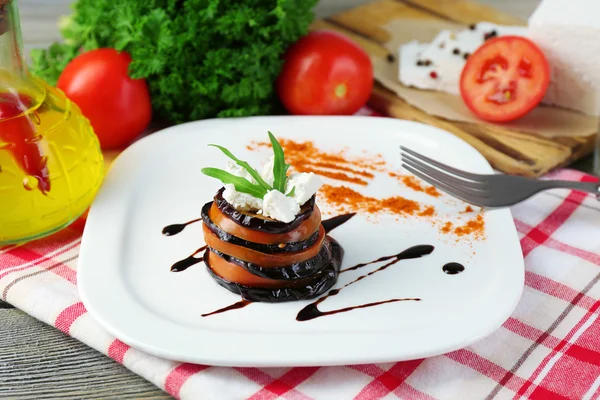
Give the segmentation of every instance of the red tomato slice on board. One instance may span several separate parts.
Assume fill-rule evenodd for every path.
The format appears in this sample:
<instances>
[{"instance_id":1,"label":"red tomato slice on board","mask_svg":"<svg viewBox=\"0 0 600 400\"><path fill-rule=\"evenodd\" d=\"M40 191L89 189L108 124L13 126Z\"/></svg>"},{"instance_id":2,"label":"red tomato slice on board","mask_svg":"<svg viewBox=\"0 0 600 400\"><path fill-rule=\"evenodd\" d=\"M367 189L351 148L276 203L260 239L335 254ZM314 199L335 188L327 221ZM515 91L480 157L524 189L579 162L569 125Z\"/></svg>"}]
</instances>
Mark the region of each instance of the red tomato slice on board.
<instances>
[{"instance_id":1,"label":"red tomato slice on board","mask_svg":"<svg viewBox=\"0 0 600 400\"><path fill-rule=\"evenodd\" d=\"M479 117L485 120L495 122L503 122L515 120L527 114L543 99L550 81L550 72L549 65L542 51L532 42L524 37L514 36L504 36L489 40L485 43L470 56L462 72L460 82L460 90L462 98L471 111Z\"/></svg>"}]
</instances>

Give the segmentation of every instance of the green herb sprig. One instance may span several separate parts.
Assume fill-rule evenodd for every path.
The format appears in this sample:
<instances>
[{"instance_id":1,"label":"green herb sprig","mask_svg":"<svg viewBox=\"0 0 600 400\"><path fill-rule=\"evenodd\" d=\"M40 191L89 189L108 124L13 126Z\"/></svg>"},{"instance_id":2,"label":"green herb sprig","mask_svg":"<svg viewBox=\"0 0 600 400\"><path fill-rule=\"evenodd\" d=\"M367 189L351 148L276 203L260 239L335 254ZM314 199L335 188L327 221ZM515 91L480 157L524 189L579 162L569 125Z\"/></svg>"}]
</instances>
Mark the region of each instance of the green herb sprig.
<instances>
[{"instance_id":1,"label":"green herb sprig","mask_svg":"<svg viewBox=\"0 0 600 400\"><path fill-rule=\"evenodd\" d=\"M268 135L273 148L274 156L273 172L274 178L273 186L269 185L260 175L256 169L252 168L248 162L239 159L225 147L213 144L209 144L209 146L218 148L220 150L237 164L246 170L256 183L252 182L245 178L234 175L221 169L208 167L201 170L202 174L218 179L224 184L234 184L236 191L246 193L258 198L263 198L267 192L274 189L284 193L288 179L287 174L290 165L285 162L285 157L283 149L273 134L269 130ZM286 195L292 198L295 192L295 186Z\"/></svg>"},{"instance_id":2,"label":"green herb sprig","mask_svg":"<svg viewBox=\"0 0 600 400\"><path fill-rule=\"evenodd\" d=\"M270 141L271 142L274 154L274 163L273 170L274 180L273 185L275 189L285 194L285 187L287 179L287 171L290 165L285 162L284 152L281 146L273 134L269 131L268 133Z\"/></svg>"},{"instance_id":3,"label":"green herb sprig","mask_svg":"<svg viewBox=\"0 0 600 400\"><path fill-rule=\"evenodd\" d=\"M226 171L216 168L207 167L200 170L206 175L218 179L225 184L233 184L237 191L249 194L255 197L262 199L266 194L268 190L261 186L253 183L249 181L245 178L236 176Z\"/></svg>"}]
</instances>

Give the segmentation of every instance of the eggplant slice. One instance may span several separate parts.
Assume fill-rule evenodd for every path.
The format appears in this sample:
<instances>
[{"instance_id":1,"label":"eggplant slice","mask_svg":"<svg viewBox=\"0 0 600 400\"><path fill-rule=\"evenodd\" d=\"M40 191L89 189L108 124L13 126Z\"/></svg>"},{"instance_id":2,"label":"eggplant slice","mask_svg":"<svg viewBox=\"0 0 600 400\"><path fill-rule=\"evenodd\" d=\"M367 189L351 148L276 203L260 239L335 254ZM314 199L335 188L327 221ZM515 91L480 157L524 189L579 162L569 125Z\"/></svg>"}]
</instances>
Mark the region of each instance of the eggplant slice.
<instances>
[{"instance_id":1,"label":"eggplant slice","mask_svg":"<svg viewBox=\"0 0 600 400\"><path fill-rule=\"evenodd\" d=\"M292 281L290 281L290 286L277 289L271 289L250 287L226 280L216 274L211 268L208 262L208 252L213 250L207 249L204 256L204 261L208 271L218 284L232 292L241 295L243 299L255 302L279 302L294 301L312 299L326 292L336 284L344 252L342 248L334 238L327 237L324 247L328 247L330 256L325 262L321 269L308 278L302 279L303 283L299 286L294 286ZM221 254L214 252L220 256Z\"/></svg>"},{"instance_id":2,"label":"eggplant slice","mask_svg":"<svg viewBox=\"0 0 600 400\"><path fill-rule=\"evenodd\" d=\"M327 237L322 247L316 256L308 260L302 262L280 267L263 267L259 265L241 260L211 248L211 251L222 258L226 261L237 265L254 275L264 278L276 280L294 280L307 278L321 270L333 257L332 253L333 251L331 242L332 238ZM340 249L343 256L343 250Z\"/></svg>"},{"instance_id":3,"label":"eggplant slice","mask_svg":"<svg viewBox=\"0 0 600 400\"><path fill-rule=\"evenodd\" d=\"M319 228L306 240L298 242L282 243L283 247L277 244L261 244L248 241L235 236L223 230L210 219L208 212L212 206L213 202L208 202L202 207L201 216L204 223L208 228L212 232L222 241L236 245L241 246L267 254L273 254L302 251L310 247L316 243L319 238Z\"/></svg>"},{"instance_id":4,"label":"eggplant slice","mask_svg":"<svg viewBox=\"0 0 600 400\"><path fill-rule=\"evenodd\" d=\"M255 230L267 233L277 234L286 233L295 229L305 220L310 216L314 208L315 202L315 196L312 197L301 207L300 212L293 221L287 223L264 217L236 210L233 206L224 199L222 195L224 188L221 188L217 193L214 198L215 203L221 212L230 219L239 225L251 230Z\"/></svg>"}]
</instances>

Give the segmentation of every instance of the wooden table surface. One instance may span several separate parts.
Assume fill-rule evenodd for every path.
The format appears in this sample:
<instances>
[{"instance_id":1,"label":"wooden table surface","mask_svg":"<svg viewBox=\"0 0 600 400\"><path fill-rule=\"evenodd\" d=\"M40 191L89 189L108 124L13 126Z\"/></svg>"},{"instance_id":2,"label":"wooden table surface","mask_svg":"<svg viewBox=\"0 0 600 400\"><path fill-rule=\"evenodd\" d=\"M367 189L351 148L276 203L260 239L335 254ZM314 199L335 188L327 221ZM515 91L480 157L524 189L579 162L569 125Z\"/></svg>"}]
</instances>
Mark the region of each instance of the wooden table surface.
<instances>
[{"instance_id":1,"label":"wooden table surface","mask_svg":"<svg viewBox=\"0 0 600 400\"><path fill-rule=\"evenodd\" d=\"M38 399L43 398L77 399L108 398L128 399L132 398L165 399L170 397L150 383L98 352L0 301L0 398ZM56 26L58 17L69 13L69 5L72 0L20 0L21 20L26 50L37 47L43 47L60 38ZM525 19L531 14L540 0L479 0L484 3ZM363 0L321 0L316 10L318 17L331 15L367 1ZM591 172L591 159L587 158L575 166Z\"/></svg>"}]
</instances>

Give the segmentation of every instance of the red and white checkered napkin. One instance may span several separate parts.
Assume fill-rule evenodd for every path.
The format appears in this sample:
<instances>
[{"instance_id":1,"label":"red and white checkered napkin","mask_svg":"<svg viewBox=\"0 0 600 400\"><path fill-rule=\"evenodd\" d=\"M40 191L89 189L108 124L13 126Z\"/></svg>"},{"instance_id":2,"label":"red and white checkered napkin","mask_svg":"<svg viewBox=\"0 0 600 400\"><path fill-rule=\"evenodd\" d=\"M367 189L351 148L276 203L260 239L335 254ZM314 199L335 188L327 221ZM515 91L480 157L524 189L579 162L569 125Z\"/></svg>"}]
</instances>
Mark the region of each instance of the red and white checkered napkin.
<instances>
[{"instance_id":1,"label":"red and white checkered napkin","mask_svg":"<svg viewBox=\"0 0 600 400\"><path fill-rule=\"evenodd\" d=\"M566 191L544 192L512 209L524 253L526 269L524 294L514 314L493 334L470 347L440 356L407 362L336 367L277 368L273 369L211 367L164 360L131 348L108 334L92 318L81 303L76 286L76 270L80 241L79 233L69 228L49 238L17 247L13 246L0 250L0 294L2 299L107 355L176 397L186 399L210 398L219 399L388 399L398 397L408 399L500 399L524 397L534 399L596 399L600 397L600 239L600 204L592 195ZM562 170L552 178L590 181L594 178L569 170Z\"/></svg>"}]
</instances>

